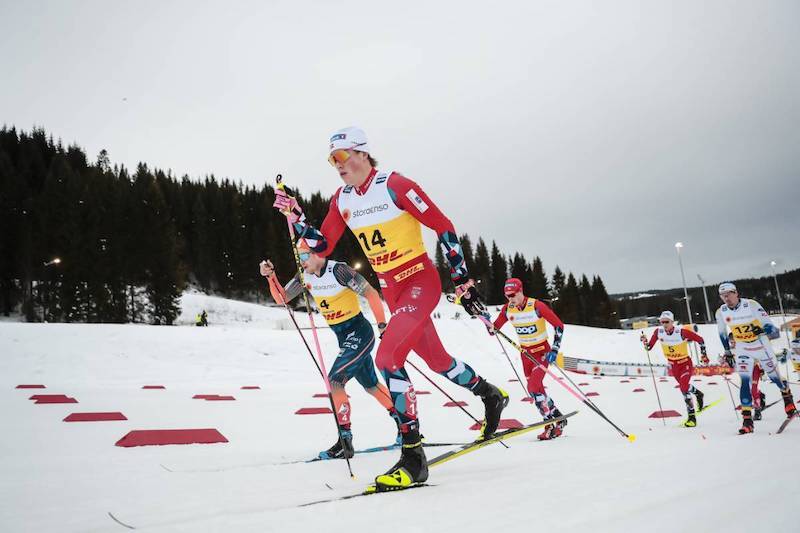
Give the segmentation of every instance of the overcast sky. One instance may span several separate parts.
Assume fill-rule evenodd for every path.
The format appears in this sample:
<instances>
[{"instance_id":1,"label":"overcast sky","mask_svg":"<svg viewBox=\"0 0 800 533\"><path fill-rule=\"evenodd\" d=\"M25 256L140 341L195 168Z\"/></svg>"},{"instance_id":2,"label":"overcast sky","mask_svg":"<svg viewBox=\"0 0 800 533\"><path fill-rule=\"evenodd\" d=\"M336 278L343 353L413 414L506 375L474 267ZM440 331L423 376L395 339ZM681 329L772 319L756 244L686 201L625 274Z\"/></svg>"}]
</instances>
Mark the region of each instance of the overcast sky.
<instances>
[{"instance_id":1,"label":"overcast sky","mask_svg":"<svg viewBox=\"0 0 800 533\"><path fill-rule=\"evenodd\" d=\"M281 173L304 192L332 193L341 182L326 160L328 135L342 126L364 127L381 168L398 170L418 182L452 219L458 232L496 241L503 251L541 257L549 275L557 263L564 271L602 275L610 293L682 285L674 243L681 240L688 283L696 286L698 273L710 281L769 274L769 260L776 260L779 270L800 267L800 1L685 1L353 2L349 1L221 2L26 2L0 0L0 123L28 130L36 124L66 142L82 145L92 159L104 147L114 162L132 167L139 161L197 179L209 173L259 185Z\"/></svg>"}]
</instances>

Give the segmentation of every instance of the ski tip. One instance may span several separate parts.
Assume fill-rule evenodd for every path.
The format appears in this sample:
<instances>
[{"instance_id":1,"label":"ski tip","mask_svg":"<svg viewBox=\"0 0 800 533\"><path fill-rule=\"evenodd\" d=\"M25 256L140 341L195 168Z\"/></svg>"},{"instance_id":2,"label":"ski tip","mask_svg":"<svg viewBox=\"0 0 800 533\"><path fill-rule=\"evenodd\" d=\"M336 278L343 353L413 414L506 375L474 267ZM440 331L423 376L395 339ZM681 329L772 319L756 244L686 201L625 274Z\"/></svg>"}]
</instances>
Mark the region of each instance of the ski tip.
<instances>
[{"instance_id":1,"label":"ski tip","mask_svg":"<svg viewBox=\"0 0 800 533\"><path fill-rule=\"evenodd\" d=\"M635 442L636 438L637 438L636 435L632 434L629 434L628 437L627 436L629 442Z\"/></svg>"}]
</instances>

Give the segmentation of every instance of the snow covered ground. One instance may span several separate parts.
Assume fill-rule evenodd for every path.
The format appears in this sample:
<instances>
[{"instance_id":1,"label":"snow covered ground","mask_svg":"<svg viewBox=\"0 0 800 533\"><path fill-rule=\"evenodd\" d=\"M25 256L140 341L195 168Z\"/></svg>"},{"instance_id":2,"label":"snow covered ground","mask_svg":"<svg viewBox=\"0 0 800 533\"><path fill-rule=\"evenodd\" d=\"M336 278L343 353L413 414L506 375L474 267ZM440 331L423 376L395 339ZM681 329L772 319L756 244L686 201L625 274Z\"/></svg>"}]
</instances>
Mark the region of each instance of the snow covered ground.
<instances>
[{"instance_id":1,"label":"snow covered ground","mask_svg":"<svg viewBox=\"0 0 800 533\"><path fill-rule=\"evenodd\" d=\"M312 397L325 390L307 352L287 323L284 310L187 293L180 322L189 325L201 308L208 310L211 327L0 323L0 417L5 425L0 447L0 531L114 532L126 530L108 515L144 531L485 531L489 530L706 531L800 530L793 505L800 493L798 481L800 426L797 422L779 437L773 434L783 418L781 403L766 411L754 434L741 437L724 380L718 377L698 378L708 402L723 397L721 404L701 415L697 429L677 428L679 419L656 420L646 416L657 409L652 380L573 375L613 421L639 438L631 444L548 377L549 391L563 411L579 409L560 440L538 443L533 433L510 440L508 450L497 444L431 470L434 487L300 508L301 503L356 492L396 461L398 451L359 455L351 462L357 479L351 480L342 461L281 465L275 463L313 457L336 438L331 415L296 416L300 407L325 407L328 399ZM529 422L539 419L531 405L520 401L523 393L498 345L475 320L452 320L456 307L444 301L437 324L445 345L491 381L505 387L513 399L503 417ZM636 333L567 326L563 348L564 355L616 361L646 361ZM470 440L472 421L458 409L442 407L447 400L415 371L410 370L417 389L432 392L418 397L423 431L428 442ZM217 428L230 442L218 444L121 448L113 444L132 429ZM394 439L394 425L374 400L352 382L353 422L356 448L387 444ZM128 421L69 423L61 421L72 412L121 411ZM483 407L477 398L428 371L428 375L481 419ZM671 381L658 384L664 408L683 412L683 400ZM79 400L77 404L34 405L29 395L63 393ZM334 334L324 328L319 333L328 366L337 350ZM721 350L713 327L702 327L712 355ZM233 395L234 401L192 400L195 394ZM772 384L762 385L769 401L780 399ZM18 384L45 384L46 390L16 389ZM415 355L410 358L424 371L428 370ZM164 385L162 390L141 389L146 385ZM429 457L444 449L428 448Z\"/></svg>"}]
</instances>

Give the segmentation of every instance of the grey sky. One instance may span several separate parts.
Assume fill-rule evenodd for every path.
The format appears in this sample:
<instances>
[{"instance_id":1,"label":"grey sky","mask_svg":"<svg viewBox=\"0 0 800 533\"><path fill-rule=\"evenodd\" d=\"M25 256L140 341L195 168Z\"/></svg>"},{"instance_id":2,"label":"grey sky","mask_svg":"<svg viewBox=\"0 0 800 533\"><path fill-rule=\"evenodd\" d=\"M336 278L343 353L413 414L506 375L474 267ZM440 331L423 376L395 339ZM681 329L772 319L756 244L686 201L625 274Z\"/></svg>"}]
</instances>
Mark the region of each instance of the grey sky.
<instances>
[{"instance_id":1,"label":"grey sky","mask_svg":"<svg viewBox=\"0 0 800 533\"><path fill-rule=\"evenodd\" d=\"M106 147L113 162L133 166L139 160L197 178L209 173L259 185L279 172L305 192L333 193L340 180L326 162L327 136L337 128L356 124L365 129L382 168L395 169L418 181L452 219L458 231L496 240L503 250L541 256L549 275L556 264L575 273L601 274L611 292L680 286L674 241L682 240L688 281L694 285L698 272L711 281L769 273L769 260L777 260L779 270L800 267L797 233L800 226L800 3L795 1L561 2L177 2L0 2L0 122L26 129L38 124L65 141L82 145L92 158Z\"/></svg>"}]
</instances>

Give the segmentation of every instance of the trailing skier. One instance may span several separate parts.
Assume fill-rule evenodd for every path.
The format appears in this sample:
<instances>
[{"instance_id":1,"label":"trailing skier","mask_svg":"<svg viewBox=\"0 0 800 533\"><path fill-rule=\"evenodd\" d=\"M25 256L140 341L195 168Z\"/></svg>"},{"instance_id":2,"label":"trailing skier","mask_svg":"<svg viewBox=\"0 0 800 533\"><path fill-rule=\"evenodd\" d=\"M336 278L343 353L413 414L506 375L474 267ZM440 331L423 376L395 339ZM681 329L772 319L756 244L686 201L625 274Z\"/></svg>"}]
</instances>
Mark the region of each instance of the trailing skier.
<instances>
[{"instance_id":1,"label":"trailing skier","mask_svg":"<svg viewBox=\"0 0 800 533\"><path fill-rule=\"evenodd\" d=\"M735 367L741 379L740 396L743 424L739 431L740 434L752 433L754 429L752 410L753 406L751 383L755 362L758 361L762 371L780 390L784 402L786 415L791 418L796 412L792 394L788 385L781 380L776 361L769 341L780 337L780 333L771 321L762 306L755 300L740 298L736 286L728 281L720 284L718 292L723 303L715 314L720 338L725 350L726 359L735 355ZM732 347L728 339L729 329L735 342ZM767 337L766 343L762 338Z\"/></svg>"},{"instance_id":2,"label":"trailing skier","mask_svg":"<svg viewBox=\"0 0 800 533\"><path fill-rule=\"evenodd\" d=\"M504 293L508 301L502 308L493 325L495 330L500 330L506 322L510 321L517 333L520 346L540 364L538 365L520 353L528 392L542 416L545 420L562 416L552 399L547 395L543 382L548 365L556 360L563 336L564 324L560 319L544 302L524 295L522 282L517 278L509 278L504 285ZM562 435L566 420L547 425L538 437L539 440L548 440ZM549 344L545 322L549 322L554 329L553 346Z\"/></svg>"},{"instance_id":3,"label":"trailing skier","mask_svg":"<svg viewBox=\"0 0 800 533\"><path fill-rule=\"evenodd\" d=\"M670 371L677 382L686 404L688 417L682 424L686 427L696 427L695 407L692 396L693 394L697 402L697 411L702 411L704 404L704 396L702 392L691 384L691 378L694 374L694 370L688 347L689 340L699 344L702 356L707 357L706 347L703 338L696 333L686 328L676 328L674 321L674 314L670 311L663 311L659 318L660 326L654 330L649 342L644 334L640 338L644 345L646 350L651 351L657 341L661 342L662 351L670 366Z\"/></svg>"},{"instance_id":4,"label":"trailing skier","mask_svg":"<svg viewBox=\"0 0 800 533\"><path fill-rule=\"evenodd\" d=\"M335 444L319 454L319 458L352 458L354 453L351 425L351 408L345 389L346 382L354 378L386 409L399 428L399 418L391 400L390 393L384 384L379 382L371 354L375 344L375 337L372 327L361 311L358 296L366 298L378 323L378 330L381 334L386 326L385 314L379 294L358 272L345 263L329 260L312 252L302 239L297 245L298 253L305 275L306 286L332 331L336 334L340 350L329 372L332 396L340 429L340 435ZM270 291L275 301L281 304L290 302L302 293L303 287L298 273L283 288L277 280L272 263L267 260L260 264L260 274L270 279Z\"/></svg>"}]
</instances>

